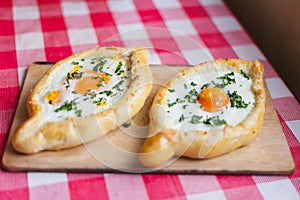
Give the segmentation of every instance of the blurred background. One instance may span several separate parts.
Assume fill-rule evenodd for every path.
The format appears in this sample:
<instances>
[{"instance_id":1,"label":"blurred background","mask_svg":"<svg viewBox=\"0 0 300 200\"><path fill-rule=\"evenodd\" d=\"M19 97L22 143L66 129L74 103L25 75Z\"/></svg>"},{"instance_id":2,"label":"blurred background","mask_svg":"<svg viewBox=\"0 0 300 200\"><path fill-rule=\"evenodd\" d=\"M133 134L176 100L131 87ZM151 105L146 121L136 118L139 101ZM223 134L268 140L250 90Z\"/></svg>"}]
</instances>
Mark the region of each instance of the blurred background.
<instances>
[{"instance_id":1,"label":"blurred background","mask_svg":"<svg viewBox=\"0 0 300 200\"><path fill-rule=\"evenodd\" d=\"M253 0L249 1L225 0L225 1L242 24L255 41L260 48L287 85L298 100L300 102L300 21L300 0Z\"/></svg>"}]
</instances>

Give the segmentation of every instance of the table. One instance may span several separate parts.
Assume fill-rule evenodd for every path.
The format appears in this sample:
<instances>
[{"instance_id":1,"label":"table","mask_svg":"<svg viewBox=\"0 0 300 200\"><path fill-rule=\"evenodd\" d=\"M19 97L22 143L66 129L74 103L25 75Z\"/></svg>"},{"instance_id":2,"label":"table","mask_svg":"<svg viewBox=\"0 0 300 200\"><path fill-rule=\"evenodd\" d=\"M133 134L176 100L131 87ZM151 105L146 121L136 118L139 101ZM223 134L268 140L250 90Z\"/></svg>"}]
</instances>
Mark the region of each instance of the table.
<instances>
[{"instance_id":1,"label":"table","mask_svg":"<svg viewBox=\"0 0 300 200\"><path fill-rule=\"evenodd\" d=\"M238 57L248 59L259 59L265 66L265 79L285 135L296 165L294 173L288 176L251 176L207 175L123 174L75 173L40 173L36 172L20 173L14 173L0 170L0 199L156 199L295 199L299 199L300 189L300 107L298 102L263 54L222 0L168 0L164 1L156 0L111 1L88 0L1 0L0 5L0 107L0 150L2 155L21 89L24 76L29 65L35 61L57 61L82 50L102 46L124 46L141 45L147 47L151 52L150 64L162 64L191 65L210 59L219 58Z\"/></svg>"}]
</instances>

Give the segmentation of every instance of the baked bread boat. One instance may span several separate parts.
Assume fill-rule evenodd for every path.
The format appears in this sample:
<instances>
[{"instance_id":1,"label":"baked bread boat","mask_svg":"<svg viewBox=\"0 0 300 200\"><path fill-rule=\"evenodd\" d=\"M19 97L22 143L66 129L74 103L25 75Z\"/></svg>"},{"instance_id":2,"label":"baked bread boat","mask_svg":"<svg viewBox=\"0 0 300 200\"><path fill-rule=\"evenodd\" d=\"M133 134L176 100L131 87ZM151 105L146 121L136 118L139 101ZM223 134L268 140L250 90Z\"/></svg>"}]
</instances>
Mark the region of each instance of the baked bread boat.
<instances>
[{"instance_id":1,"label":"baked bread boat","mask_svg":"<svg viewBox=\"0 0 300 200\"><path fill-rule=\"evenodd\" d=\"M149 112L150 116L149 135L142 146L140 152L140 161L144 166L153 167L157 167L176 159L181 156L198 159L212 158L232 151L253 141L261 129L262 126L266 99L264 85L264 66L258 61L250 61L239 59L221 59L209 62L206 62L184 70L179 73L175 78L166 83L166 85L160 88L154 99Z\"/></svg>"},{"instance_id":2,"label":"baked bread boat","mask_svg":"<svg viewBox=\"0 0 300 200\"><path fill-rule=\"evenodd\" d=\"M36 84L31 91L27 103L29 118L18 127L14 133L12 139L12 144L16 151L28 154L46 150L58 150L76 146L96 139L116 128L130 119L141 109L152 88L152 75L148 64L149 52L145 48L139 47L128 48L114 47L104 47L85 51L67 58L55 64Z\"/></svg>"}]
</instances>

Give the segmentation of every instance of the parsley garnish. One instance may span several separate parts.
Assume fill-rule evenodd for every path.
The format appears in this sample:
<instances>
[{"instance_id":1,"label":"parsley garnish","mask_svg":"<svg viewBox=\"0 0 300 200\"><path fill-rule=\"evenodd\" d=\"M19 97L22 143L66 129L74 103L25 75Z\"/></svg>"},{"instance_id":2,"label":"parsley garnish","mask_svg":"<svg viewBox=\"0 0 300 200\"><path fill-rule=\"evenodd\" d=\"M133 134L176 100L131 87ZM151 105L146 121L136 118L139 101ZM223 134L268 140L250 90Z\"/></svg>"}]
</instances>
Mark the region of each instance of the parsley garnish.
<instances>
[{"instance_id":1,"label":"parsley garnish","mask_svg":"<svg viewBox=\"0 0 300 200\"><path fill-rule=\"evenodd\" d=\"M119 91L124 91L120 89L120 86L123 84L124 80L122 80L120 81L114 86L113 87L112 89L115 89Z\"/></svg>"},{"instance_id":2,"label":"parsley garnish","mask_svg":"<svg viewBox=\"0 0 300 200\"><path fill-rule=\"evenodd\" d=\"M242 70L240 70L240 72L245 78L249 80L250 78L248 74L247 74Z\"/></svg>"},{"instance_id":3,"label":"parsley garnish","mask_svg":"<svg viewBox=\"0 0 300 200\"><path fill-rule=\"evenodd\" d=\"M193 124L197 124L201 123L202 116L194 115L193 114L191 121L189 121Z\"/></svg>"},{"instance_id":4,"label":"parsley garnish","mask_svg":"<svg viewBox=\"0 0 300 200\"><path fill-rule=\"evenodd\" d=\"M224 119L220 119L219 116L212 116L214 117L207 118L204 120L203 121L204 124L212 126L219 126L224 124L228 124L227 123Z\"/></svg>"},{"instance_id":5,"label":"parsley garnish","mask_svg":"<svg viewBox=\"0 0 300 200\"><path fill-rule=\"evenodd\" d=\"M178 98L177 98L175 102L168 103L168 107L171 107L178 103L180 103L184 102L184 101Z\"/></svg>"},{"instance_id":6,"label":"parsley garnish","mask_svg":"<svg viewBox=\"0 0 300 200\"><path fill-rule=\"evenodd\" d=\"M106 103L106 99L107 98L101 97L97 100L93 101L93 103L97 104L95 105L100 105L104 103Z\"/></svg>"},{"instance_id":7,"label":"parsley garnish","mask_svg":"<svg viewBox=\"0 0 300 200\"><path fill-rule=\"evenodd\" d=\"M215 86L219 88L223 88L228 85L234 83L236 83L234 75L234 72L229 72L231 73L228 73L222 76L216 78L222 80L222 83L215 83L213 80L212 82Z\"/></svg>"},{"instance_id":8,"label":"parsley garnish","mask_svg":"<svg viewBox=\"0 0 300 200\"><path fill-rule=\"evenodd\" d=\"M201 88L201 90L202 90L209 87L210 85L210 83L208 83L204 84Z\"/></svg>"},{"instance_id":9,"label":"parsley garnish","mask_svg":"<svg viewBox=\"0 0 300 200\"><path fill-rule=\"evenodd\" d=\"M79 65L79 62L75 61L72 61L72 65Z\"/></svg>"},{"instance_id":10,"label":"parsley garnish","mask_svg":"<svg viewBox=\"0 0 300 200\"><path fill-rule=\"evenodd\" d=\"M128 122L129 123L123 123L122 125L123 127L127 128L132 124Z\"/></svg>"},{"instance_id":11,"label":"parsley garnish","mask_svg":"<svg viewBox=\"0 0 300 200\"><path fill-rule=\"evenodd\" d=\"M112 95L112 91L110 90L105 90L107 91L103 91L98 94L106 94L107 96L111 96Z\"/></svg>"},{"instance_id":12,"label":"parsley garnish","mask_svg":"<svg viewBox=\"0 0 300 200\"><path fill-rule=\"evenodd\" d=\"M242 108L247 108L247 106L251 103L245 103L240 95L238 95L237 91L235 91L232 93L231 94L228 90L227 95L228 95L230 99L231 107Z\"/></svg>"},{"instance_id":13,"label":"parsley garnish","mask_svg":"<svg viewBox=\"0 0 300 200\"><path fill-rule=\"evenodd\" d=\"M182 114L179 119L179 122L182 122L185 118L183 114Z\"/></svg>"},{"instance_id":14,"label":"parsley garnish","mask_svg":"<svg viewBox=\"0 0 300 200\"><path fill-rule=\"evenodd\" d=\"M233 83L235 83L235 79L234 72L231 72L226 74L223 76L217 78L220 79L221 79L223 83L227 85Z\"/></svg>"},{"instance_id":15,"label":"parsley garnish","mask_svg":"<svg viewBox=\"0 0 300 200\"><path fill-rule=\"evenodd\" d=\"M189 121L193 124L197 124L202 123L206 125L213 126L219 126L225 124L226 124L228 123L224 120L219 118L219 116L215 116L208 118L204 119L206 120L200 120L204 117L196 115L195 115L193 115L191 121Z\"/></svg>"},{"instance_id":16,"label":"parsley garnish","mask_svg":"<svg viewBox=\"0 0 300 200\"><path fill-rule=\"evenodd\" d=\"M171 93L175 92L175 89L169 89L167 90Z\"/></svg>"},{"instance_id":17,"label":"parsley garnish","mask_svg":"<svg viewBox=\"0 0 300 200\"><path fill-rule=\"evenodd\" d=\"M120 75L125 71L120 68L123 66L122 62L119 62L119 63L115 71L115 74Z\"/></svg>"},{"instance_id":18,"label":"parsley garnish","mask_svg":"<svg viewBox=\"0 0 300 200\"><path fill-rule=\"evenodd\" d=\"M197 84L193 82L191 82L190 85L193 86L197 86Z\"/></svg>"},{"instance_id":19,"label":"parsley garnish","mask_svg":"<svg viewBox=\"0 0 300 200\"><path fill-rule=\"evenodd\" d=\"M69 85L69 81L73 79L80 79L82 76L84 72L81 72L75 71L71 73L67 73L67 75L66 80Z\"/></svg>"},{"instance_id":20,"label":"parsley garnish","mask_svg":"<svg viewBox=\"0 0 300 200\"><path fill-rule=\"evenodd\" d=\"M102 58L98 58L97 62L98 63L94 66L93 71L97 72L99 69L99 72L102 72L103 70L104 63L105 65L107 61Z\"/></svg>"},{"instance_id":21,"label":"parsley garnish","mask_svg":"<svg viewBox=\"0 0 300 200\"><path fill-rule=\"evenodd\" d=\"M168 103L168 107L171 107L175 105L177 103L175 102L171 102L173 103Z\"/></svg>"},{"instance_id":22,"label":"parsley garnish","mask_svg":"<svg viewBox=\"0 0 300 200\"><path fill-rule=\"evenodd\" d=\"M98 63L102 65L106 64L107 61L103 58L99 57L101 58L98 58Z\"/></svg>"},{"instance_id":23,"label":"parsley garnish","mask_svg":"<svg viewBox=\"0 0 300 200\"><path fill-rule=\"evenodd\" d=\"M101 84L104 82L104 78L102 76L101 78L100 76L99 81L97 84L98 87L104 86Z\"/></svg>"},{"instance_id":24,"label":"parsley garnish","mask_svg":"<svg viewBox=\"0 0 300 200\"><path fill-rule=\"evenodd\" d=\"M195 88L189 91L189 93L183 98L188 99L186 100L190 103L196 103L196 101L198 93Z\"/></svg>"},{"instance_id":25,"label":"parsley garnish","mask_svg":"<svg viewBox=\"0 0 300 200\"><path fill-rule=\"evenodd\" d=\"M54 110L54 112L58 112L63 110L70 111L74 108L72 107L76 105L76 102L74 102L78 99L77 98L73 100L69 102L68 103L68 99L65 103L64 101L64 104L58 108Z\"/></svg>"},{"instance_id":26,"label":"parsley garnish","mask_svg":"<svg viewBox=\"0 0 300 200\"><path fill-rule=\"evenodd\" d=\"M76 110L75 113L77 117L81 117L82 115L82 110L80 109L81 110Z\"/></svg>"},{"instance_id":27,"label":"parsley garnish","mask_svg":"<svg viewBox=\"0 0 300 200\"><path fill-rule=\"evenodd\" d=\"M186 84L183 84L185 90L186 89L188 88Z\"/></svg>"}]
</instances>

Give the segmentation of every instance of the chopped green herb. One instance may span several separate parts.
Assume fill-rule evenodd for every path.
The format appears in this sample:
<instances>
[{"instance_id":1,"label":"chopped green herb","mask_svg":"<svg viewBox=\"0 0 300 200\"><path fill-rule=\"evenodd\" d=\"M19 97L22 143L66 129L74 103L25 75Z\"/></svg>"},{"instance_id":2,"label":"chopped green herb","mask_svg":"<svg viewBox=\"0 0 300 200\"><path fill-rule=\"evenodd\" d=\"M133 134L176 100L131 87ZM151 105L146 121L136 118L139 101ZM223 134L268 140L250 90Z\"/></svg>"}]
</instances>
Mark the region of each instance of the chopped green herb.
<instances>
[{"instance_id":1,"label":"chopped green herb","mask_svg":"<svg viewBox=\"0 0 300 200\"><path fill-rule=\"evenodd\" d=\"M169 103L168 102L168 107L171 107L178 103L180 103L184 102L184 101L178 98L177 98L175 102Z\"/></svg>"},{"instance_id":2,"label":"chopped green herb","mask_svg":"<svg viewBox=\"0 0 300 200\"><path fill-rule=\"evenodd\" d=\"M215 83L213 80L212 83L216 86L214 87L223 88L228 85L234 83L236 83L235 79L234 72L229 72L231 73L228 73L222 76L216 78L222 80L222 83Z\"/></svg>"},{"instance_id":3,"label":"chopped green herb","mask_svg":"<svg viewBox=\"0 0 300 200\"><path fill-rule=\"evenodd\" d=\"M186 89L188 88L186 84L183 84L185 90Z\"/></svg>"},{"instance_id":4,"label":"chopped green herb","mask_svg":"<svg viewBox=\"0 0 300 200\"><path fill-rule=\"evenodd\" d=\"M223 119L220 119L219 116L212 116L214 117L207 118L204 120L203 121L204 124L212 126L218 126L223 125L228 123Z\"/></svg>"},{"instance_id":5,"label":"chopped green herb","mask_svg":"<svg viewBox=\"0 0 300 200\"><path fill-rule=\"evenodd\" d=\"M121 79L128 79L130 77L128 76L122 76Z\"/></svg>"},{"instance_id":6,"label":"chopped green herb","mask_svg":"<svg viewBox=\"0 0 300 200\"><path fill-rule=\"evenodd\" d=\"M184 100L177 98L176 101L177 103L181 103L185 101Z\"/></svg>"},{"instance_id":7,"label":"chopped green herb","mask_svg":"<svg viewBox=\"0 0 300 200\"><path fill-rule=\"evenodd\" d=\"M234 93L230 93L228 90L227 95L228 95L230 99L231 107L242 108L247 108L247 106L251 103L245 103L242 98L237 92L237 91L232 92Z\"/></svg>"},{"instance_id":8,"label":"chopped green herb","mask_svg":"<svg viewBox=\"0 0 300 200\"><path fill-rule=\"evenodd\" d=\"M249 80L250 78L248 74L247 74L242 70L240 70L240 72L245 78Z\"/></svg>"},{"instance_id":9,"label":"chopped green herb","mask_svg":"<svg viewBox=\"0 0 300 200\"><path fill-rule=\"evenodd\" d=\"M103 58L99 57L98 60L98 62L102 65L106 64L107 61Z\"/></svg>"},{"instance_id":10,"label":"chopped green herb","mask_svg":"<svg viewBox=\"0 0 300 200\"><path fill-rule=\"evenodd\" d=\"M86 60L84 59L83 57L81 60L82 62Z\"/></svg>"},{"instance_id":11,"label":"chopped green herb","mask_svg":"<svg viewBox=\"0 0 300 200\"><path fill-rule=\"evenodd\" d=\"M75 61L72 61L72 65L79 65L79 62Z\"/></svg>"},{"instance_id":12,"label":"chopped green herb","mask_svg":"<svg viewBox=\"0 0 300 200\"><path fill-rule=\"evenodd\" d=\"M186 108L188 105L186 103L184 106L183 104L183 109L187 109Z\"/></svg>"},{"instance_id":13,"label":"chopped green herb","mask_svg":"<svg viewBox=\"0 0 300 200\"><path fill-rule=\"evenodd\" d=\"M226 74L223 76L217 78L222 80L224 84L228 84L227 85L232 83L236 83L235 79L234 72L231 72Z\"/></svg>"},{"instance_id":14,"label":"chopped green herb","mask_svg":"<svg viewBox=\"0 0 300 200\"><path fill-rule=\"evenodd\" d=\"M179 122L182 122L185 118L183 114L182 114L179 119Z\"/></svg>"},{"instance_id":15,"label":"chopped green herb","mask_svg":"<svg viewBox=\"0 0 300 200\"><path fill-rule=\"evenodd\" d=\"M95 105L100 105L104 103L106 103L106 99L107 98L101 97L97 100L93 101L93 103L97 104Z\"/></svg>"},{"instance_id":16,"label":"chopped green herb","mask_svg":"<svg viewBox=\"0 0 300 200\"><path fill-rule=\"evenodd\" d=\"M168 107L171 107L177 104L176 102L171 102L173 103L168 103Z\"/></svg>"},{"instance_id":17,"label":"chopped green herb","mask_svg":"<svg viewBox=\"0 0 300 200\"><path fill-rule=\"evenodd\" d=\"M189 121L193 124L197 124L201 123L202 116L194 115L193 114L191 121Z\"/></svg>"},{"instance_id":18,"label":"chopped green herb","mask_svg":"<svg viewBox=\"0 0 300 200\"><path fill-rule=\"evenodd\" d=\"M120 81L114 86L113 87L112 89L115 89L119 91L124 91L120 89L120 86L126 81L122 80Z\"/></svg>"},{"instance_id":19,"label":"chopped green herb","mask_svg":"<svg viewBox=\"0 0 300 200\"><path fill-rule=\"evenodd\" d=\"M112 95L112 91L110 90L105 90L107 91L103 91L98 94L106 94L107 96L111 96Z\"/></svg>"},{"instance_id":20,"label":"chopped green herb","mask_svg":"<svg viewBox=\"0 0 300 200\"><path fill-rule=\"evenodd\" d=\"M104 67L99 64L97 64L93 67L93 71L97 72L99 70L101 73L103 69L103 68Z\"/></svg>"},{"instance_id":21,"label":"chopped green herb","mask_svg":"<svg viewBox=\"0 0 300 200\"><path fill-rule=\"evenodd\" d=\"M66 80L69 85L69 81L73 79L80 79L82 76L84 72L80 72L77 70L71 73L67 73L67 75Z\"/></svg>"},{"instance_id":22,"label":"chopped green herb","mask_svg":"<svg viewBox=\"0 0 300 200\"><path fill-rule=\"evenodd\" d=\"M197 84L193 82L191 82L190 85L193 86L197 86Z\"/></svg>"},{"instance_id":23,"label":"chopped green herb","mask_svg":"<svg viewBox=\"0 0 300 200\"><path fill-rule=\"evenodd\" d=\"M103 86L102 82L103 83L104 82L104 78L102 76L99 80L98 84L96 85L99 87Z\"/></svg>"},{"instance_id":24,"label":"chopped green herb","mask_svg":"<svg viewBox=\"0 0 300 200\"><path fill-rule=\"evenodd\" d=\"M77 117L81 117L82 115L82 110L80 109L81 110L76 110L75 113Z\"/></svg>"},{"instance_id":25,"label":"chopped green herb","mask_svg":"<svg viewBox=\"0 0 300 200\"><path fill-rule=\"evenodd\" d=\"M226 85L222 83L220 84L221 83L217 83L213 81L212 80L212 84L216 87L220 88L224 88Z\"/></svg>"},{"instance_id":26,"label":"chopped green herb","mask_svg":"<svg viewBox=\"0 0 300 200\"><path fill-rule=\"evenodd\" d=\"M208 83L204 84L201 88L202 91L204 88L208 88L210 85L210 83Z\"/></svg>"},{"instance_id":27,"label":"chopped green herb","mask_svg":"<svg viewBox=\"0 0 300 200\"><path fill-rule=\"evenodd\" d=\"M198 93L195 88L189 91L189 93L183 98L188 99L186 100L190 103L196 103Z\"/></svg>"},{"instance_id":28,"label":"chopped green herb","mask_svg":"<svg viewBox=\"0 0 300 200\"><path fill-rule=\"evenodd\" d=\"M123 123L122 125L123 127L127 128L132 124L128 122L129 123Z\"/></svg>"},{"instance_id":29,"label":"chopped green herb","mask_svg":"<svg viewBox=\"0 0 300 200\"><path fill-rule=\"evenodd\" d=\"M98 58L97 63L93 68L93 71L98 72L96 71L103 72L103 68L104 64L106 64L107 61L102 58Z\"/></svg>"},{"instance_id":30,"label":"chopped green herb","mask_svg":"<svg viewBox=\"0 0 300 200\"><path fill-rule=\"evenodd\" d=\"M169 89L167 90L171 93L175 92L175 89Z\"/></svg>"},{"instance_id":31,"label":"chopped green herb","mask_svg":"<svg viewBox=\"0 0 300 200\"><path fill-rule=\"evenodd\" d=\"M122 62L119 62L119 63L115 71L115 74L120 75L125 71L120 68L123 66Z\"/></svg>"},{"instance_id":32,"label":"chopped green herb","mask_svg":"<svg viewBox=\"0 0 300 200\"><path fill-rule=\"evenodd\" d=\"M90 95L91 99L96 98L96 93L87 93Z\"/></svg>"},{"instance_id":33,"label":"chopped green herb","mask_svg":"<svg viewBox=\"0 0 300 200\"><path fill-rule=\"evenodd\" d=\"M58 108L54 110L54 112L58 112L63 110L70 111L73 109L73 105L75 108L76 103L75 101L79 98L75 98L75 99L69 102L68 101L67 99L66 103L65 101L63 105Z\"/></svg>"}]
</instances>

